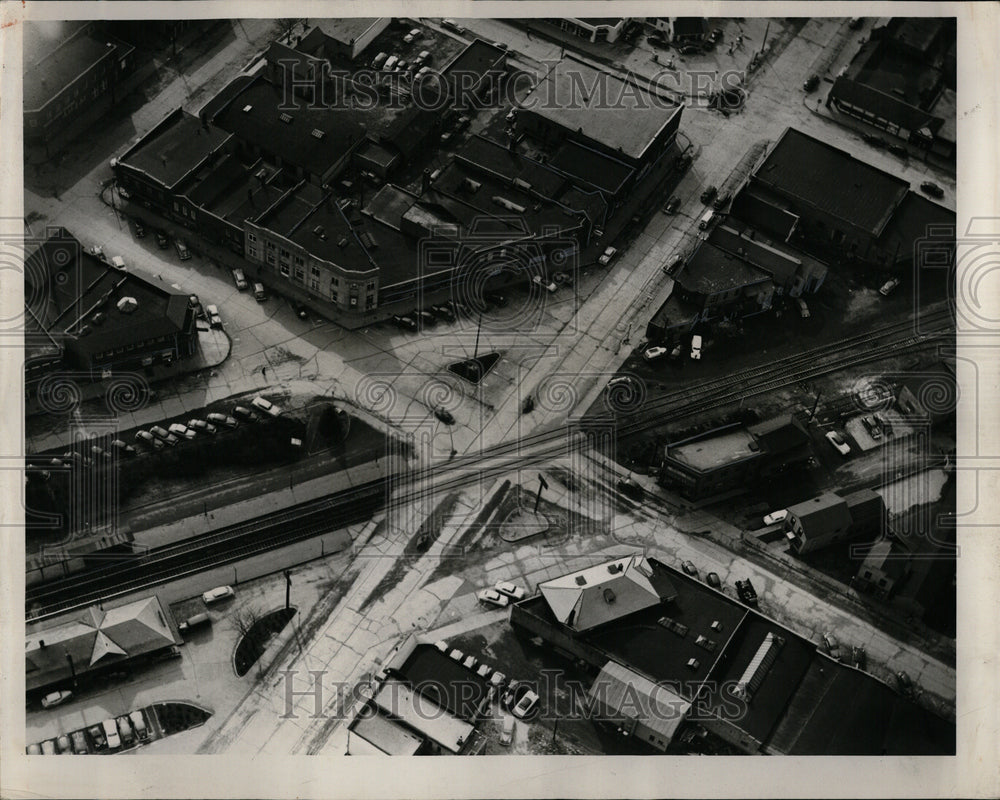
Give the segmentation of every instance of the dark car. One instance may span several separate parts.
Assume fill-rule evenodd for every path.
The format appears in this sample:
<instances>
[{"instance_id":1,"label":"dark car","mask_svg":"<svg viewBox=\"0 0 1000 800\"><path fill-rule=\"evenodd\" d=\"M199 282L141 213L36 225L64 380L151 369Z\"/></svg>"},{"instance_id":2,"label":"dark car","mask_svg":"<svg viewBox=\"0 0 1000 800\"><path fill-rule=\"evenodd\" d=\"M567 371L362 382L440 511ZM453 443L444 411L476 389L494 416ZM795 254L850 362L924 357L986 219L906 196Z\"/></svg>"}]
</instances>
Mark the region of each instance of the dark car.
<instances>
[{"instance_id":1,"label":"dark car","mask_svg":"<svg viewBox=\"0 0 1000 800\"><path fill-rule=\"evenodd\" d=\"M684 172L689 168L693 160L692 156L686 153L684 153L677 157L674 163L674 170L678 172Z\"/></svg>"},{"instance_id":2,"label":"dark car","mask_svg":"<svg viewBox=\"0 0 1000 800\"><path fill-rule=\"evenodd\" d=\"M863 141L874 147L881 149L887 147L887 142L880 137L873 134L866 134L868 133L862 135Z\"/></svg>"},{"instance_id":3,"label":"dark car","mask_svg":"<svg viewBox=\"0 0 1000 800\"><path fill-rule=\"evenodd\" d=\"M456 318L455 312L448 305L431 305L430 310L435 316L448 322L454 322Z\"/></svg>"},{"instance_id":4,"label":"dark car","mask_svg":"<svg viewBox=\"0 0 1000 800\"><path fill-rule=\"evenodd\" d=\"M926 181L920 184L921 191L930 196L937 198L942 198L944 195L944 190L934 182Z\"/></svg>"},{"instance_id":5,"label":"dark car","mask_svg":"<svg viewBox=\"0 0 1000 800\"><path fill-rule=\"evenodd\" d=\"M716 210L720 210L727 206L732 199L731 194L728 192L724 194L717 197L714 202L713 206Z\"/></svg>"},{"instance_id":6,"label":"dark car","mask_svg":"<svg viewBox=\"0 0 1000 800\"><path fill-rule=\"evenodd\" d=\"M682 567L683 571L689 575L697 576L698 572L696 567L691 561L687 560L682 563Z\"/></svg>"},{"instance_id":7,"label":"dark car","mask_svg":"<svg viewBox=\"0 0 1000 800\"><path fill-rule=\"evenodd\" d=\"M758 596L751 582L748 578L747 580L738 580L735 585L739 599L745 604L749 606L756 607L758 603Z\"/></svg>"},{"instance_id":8,"label":"dark car","mask_svg":"<svg viewBox=\"0 0 1000 800\"><path fill-rule=\"evenodd\" d=\"M455 420L452 414L447 409L441 408L434 409L434 414L436 418L445 424L449 425L454 424Z\"/></svg>"},{"instance_id":9,"label":"dark car","mask_svg":"<svg viewBox=\"0 0 1000 800\"><path fill-rule=\"evenodd\" d=\"M664 212L672 215L676 213L680 206L681 202L680 198L678 196L674 196L667 201L663 208Z\"/></svg>"},{"instance_id":10,"label":"dark car","mask_svg":"<svg viewBox=\"0 0 1000 800\"><path fill-rule=\"evenodd\" d=\"M812 92L818 87L820 80L819 76L814 74L810 76L804 81L803 86L804 91L808 92Z\"/></svg>"},{"instance_id":11,"label":"dark car","mask_svg":"<svg viewBox=\"0 0 1000 800\"><path fill-rule=\"evenodd\" d=\"M684 55L697 54L704 52L704 47L700 44L686 44L680 47L679 52Z\"/></svg>"},{"instance_id":12,"label":"dark car","mask_svg":"<svg viewBox=\"0 0 1000 800\"><path fill-rule=\"evenodd\" d=\"M718 43L723 37L723 30L720 28L714 28L711 32L709 36L710 41L714 43Z\"/></svg>"},{"instance_id":13,"label":"dark car","mask_svg":"<svg viewBox=\"0 0 1000 800\"><path fill-rule=\"evenodd\" d=\"M706 577L706 582L711 586L718 589L721 588L721 581L717 573L713 572L709 572Z\"/></svg>"},{"instance_id":14,"label":"dark car","mask_svg":"<svg viewBox=\"0 0 1000 800\"><path fill-rule=\"evenodd\" d=\"M432 327L436 325L437 319L433 314L425 310L414 310L409 316L418 321L421 326L426 327Z\"/></svg>"},{"instance_id":15,"label":"dark car","mask_svg":"<svg viewBox=\"0 0 1000 800\"><path fill-rule=\"evenodd\" d=\"M144 238L146 234L146 231L143 225L139 220L135 220L134 225L137 238Z\"/></svg>"},{"instance_id":16,"label":"dark car","mask_svg":"<svg viewBox=\"0 0 1000 800\"><path fill-rule=\"evenodd\" d=\"M888 150L893 154L899 157L904 159L909 157L909 153L905 146L898 144L893 143L888 145Z\"/></svg>"},{"instance_id":17,"label":"dark car","mask_svg":"<svg viewBox=\"0 0 1000 800\"><path fill-rule=\"evenodd\" d=\"M417 322L408 316L393 315L391 321L398 327L404 330L411 331L416 331L418 328Z\"/></svg>"},{"instance_id":18,"label":"dark car","mask_svg":"<svg viewBox=\"0 0 1000 800\"><path fill-rule=\"evenodd\" d=\"M895 676L898 690L906 695L913 691L913 686L912 681L909 676L905 671L898 671Z\"/></svg>"},{"instance_id":19,"label":"dark car","mask_svg":"<svg viewBox=\"0 0 1000 800\"><path fill-rule=\"evenodd\" d=\"M299 318L304 320L308 318L308 309L301 303L297 302L293 302L292 306L296 314Z\"/></svg>"},{"instance_id":20,"label":"dark car","mask_svg":"<svg viewBox=\"0 0 1000 800\"><path fill-rule=\"evenodd\" d=\"M641 501L644 497L645 492L642 486L630 478L618 479L617 486L619 491L626 496L635 501Z\"/></svg>"},{"instance_id":21,"label":"dark car","mask_svg":"<svg viewBox=\"0 0 1000 800\"><path fill-rule=\"evenodd\" d=\"M484 294L484 299L489 303L497 307L505 307L507 304L507 300L505 296L497 292L491 292Z\"/></svg>"},{"instance_id":22,"label":"dark car","mask_svg":"<svg viewBox=\"0 0 1000 800\"><path fill-rule=\"evenodd\" d=\"M165 233L161 231L156 231L156 238L157 244L160 249L167 249L169 245L169 240Z\"/></svg>"},{"instance_id":23,"label":"dark car","mask_svg":"<svg viewBox=\"0 0 1000 800\"><path fill-rule=\"evenodd\" d=\"M443 304L456 318L463 315L468 316L468 309L465 305L454 301L450 300Z\"/></svg>"},{"instance_id":24,"label":"dark car","mask_svg":"<svg viewBox=\"0 0 1000 800\"><path fill-rule=\"evenodd\" d=\"M232 416L236 419L243 422L253 422L255 418L254 414L248 408L241 406L235 406L232 411Z\"/></svg>"},{"instance_id":25,"label":"dark car","mask_svg":"<svg viewBox=\"0 0 1000 800\"><path fill-rule=\"evenodd\" d=\"M709 204L717 194L717 188L713 185L709 185L700 195L701 202L704 204Z\"/></svg>"},{"instance_id":26,"label":"dark car","mask_svg":"<svg viewBox=\"0 0 1000 800\"><path fill-rule=\"evenodd\" d=\"M656 34L652 34L646 37L647 43L654 47L665 49L669 49L669 42L661 36Z\"/></svg>"}]
</instances>

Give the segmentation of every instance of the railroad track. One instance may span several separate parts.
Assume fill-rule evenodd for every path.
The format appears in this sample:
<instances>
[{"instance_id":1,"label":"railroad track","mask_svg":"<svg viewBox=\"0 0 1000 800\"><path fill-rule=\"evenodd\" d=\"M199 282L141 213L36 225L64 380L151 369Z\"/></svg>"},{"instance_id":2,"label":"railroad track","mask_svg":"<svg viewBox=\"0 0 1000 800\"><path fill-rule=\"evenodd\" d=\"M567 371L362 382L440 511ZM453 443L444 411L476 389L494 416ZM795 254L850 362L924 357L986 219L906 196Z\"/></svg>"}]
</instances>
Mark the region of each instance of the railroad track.
<instances>
[{"instance_id":1,"label":"railroad track","mask_svg":"<svg viewBox=\"0 0 1000 800\"><path fill-rule=\"evenodd\" d=\"M569 447L573 430L584 430L586 425L576 421L439 464L373 481L332 496L324 497L141 554L132 559L98 570L79 573L28 589L25 603L31 619L41 619L103 599L141 590L221 564L230 563L371 518L391 498L391 505L400 507L441 492L464 489L471 484L549 461ZM924 317L925 325L942 323L941 328L925 333L914 333L912 322L889 325L691 387L687 387L638 405L631 413L617 415L616 435L634 434L655 426L668 414L675 420L841 370L919 348L952 334L950 314L946 311Z\"/></svg>"}]
</instances>

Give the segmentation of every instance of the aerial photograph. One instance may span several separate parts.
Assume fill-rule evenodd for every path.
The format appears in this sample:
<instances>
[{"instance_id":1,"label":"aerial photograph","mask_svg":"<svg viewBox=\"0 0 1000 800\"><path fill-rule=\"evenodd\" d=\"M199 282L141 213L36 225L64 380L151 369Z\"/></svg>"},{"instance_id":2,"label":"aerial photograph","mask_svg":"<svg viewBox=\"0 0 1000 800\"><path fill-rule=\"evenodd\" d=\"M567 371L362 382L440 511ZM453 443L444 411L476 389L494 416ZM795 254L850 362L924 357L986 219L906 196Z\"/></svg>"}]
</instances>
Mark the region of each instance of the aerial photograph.
<instances>
[{"instance_id":1,"label":"aerial photograph","mask_svg":"<svg viewBox=\"0 0 1000 800\"><path fill-rule=\"evenodd\" d=\"M952 17L772 17L112 19L29 21L23 24L25 754L231 755L940 756L955 755L957 678L956 411L964 363L956 357L956 19Z\"/></svg>"}]
</instances>

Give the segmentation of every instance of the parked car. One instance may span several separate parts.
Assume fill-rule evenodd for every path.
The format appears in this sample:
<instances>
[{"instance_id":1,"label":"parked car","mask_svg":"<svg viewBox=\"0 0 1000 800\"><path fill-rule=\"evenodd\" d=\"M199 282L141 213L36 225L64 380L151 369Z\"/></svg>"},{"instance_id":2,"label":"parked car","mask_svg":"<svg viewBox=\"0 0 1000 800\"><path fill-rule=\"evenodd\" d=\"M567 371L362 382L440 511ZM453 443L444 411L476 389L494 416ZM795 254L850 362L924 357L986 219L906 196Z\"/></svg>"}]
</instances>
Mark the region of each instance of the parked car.
<instances>
[{"instance_id":1,"label":"parked car","mask_svg":"<svg viewBox=\"0 0 1000 800\"><path fill-rule=\"evenodd\" d=\"M539 702L539 696L531 690L522 686L523 692L515 692L516 701L511 710L514 716L523 719L530 715L535 709Z\"/></svg>"},{"instance_id":2,"label":"parked car","mask_svg":"<svg viewBox=\"0 0 1000 800\"><path fill-rule=\"evenodd\" d=\"M148 738L149 732L141 709L130 712L129 717L133 728L138 739L142 740Z\"/></svg>"},{"instance_id":3,"label":"parked car","mask_svg":"<svg viewBox=\"0 0 1000 800\"><path fill-rule=\"evenodd\" d=\"M599 258L598 261L601 266L608 266L616 257L618 253L617 248L608 246Z\"/></svg>"},{"instance_id":4,"label":"parked car","mask_svg":"<svg viewBox=\"0 0 1000 800\"><path fill-rule=\"evenodd\" d=\"M430 308L431 313L440 318L448 322L454 322L456 318L454 311L450 307L443 305L432 305Z\"/></svg>"},{"instance_id":5,"label":"parked car","mask_svg":"<svg viewBox=\"0 0 1000 800\"><path fill-rule=\"evenodd\" d=\"M167 235L160 230L156 231L156 236L157 246L161 249L167 249L169 245L169 241Z\"/></svg>"},{"instance_id":6,"label":"parked car","mask_svg":"<svg viewBox=\"0 0 1000 800\"><path fill-rule=\"evenodd\" d=\"M308 311L307 307L303 304L294 300L292 303L292 307L296 314L299 319L306 320L308 317Z\"/></svg>"},{"instance_id":7,"label":"parked car","mask_svg":"<svg viewBox=\"0 0 1000 800\"><path fill-rule=\"evenodd\" d=\"M490 685L498 689L502 688L506 682L506 675L499 671L494 671L490 678Z\"/></svg>"},{"instance_id":8,"label":"parked car","mask_svg":"<svg viewBox=\"0 0 1000 800\"><path fill-rule=\"evenodd\" d=\"M418 326L415 320L407 316L393 315L391 319L394 324L401 329L413 332L418 330Z\"/></svg>"},{"instance_id":9,"label":"parked car","mask_svg":"<svg viewBox=\"0 0 1000 800\"><path fill-rule=\"evenodd\" d=\"M722 28L714 28L709 35L710 42L717 43L722 40L724 34Z\"/></svg>"},{"instance_id":10,"label":"parked car","mask_svg":"<svg viewBox=\"0 0 1000 800\"><path fill-rule=\"evenodd\" d=\"M696 566L689 560L685 560L687 561L682 562L682 568L685 573L692 576L697 576L698 572Z\"/></svg>"},{"instance_id":11,"label":"parked car","mask_svg":"<svg viewBox=\"0 0 1000 800\"><path fill-rule=\"evenodd\" d=\"M538 287L546 289L548 292L553 293L557 291L557 286L555 282L547 281L540 275L534 275L531 282Z\"/></svg>"},{"instance_id":12,"label":"parked car","mask_svg":"<svg viewBox=\"0 0 1000 800\"><path fill-rule=\"evenodd\" d=\"M713 209L709 209L703 213L698 223L699 230L707 230L715 220L718 212Z\"/></svg>"},{"instance_id":13,"label":"parked car","mask_svg":"<svg viewBox=\"0 0 1000 800\"><path fill-rule=\"evenodd\" d=\"M273 417L276 417L280 416L282 412L281 408L260 396L252 398L251 407L256 410L263 412Z\"/></svg>"},{"instance_id":14,"label":"parked car","mask_svg":"<svg viewBox=\"0 0 1000 800\"><path fill-rule=\"evenodd\" d=\"M717 189L714 185L710 185L704 189L700 196L700 199L703 204L709 204L717 194Z\"/></svg>"},{"instance_id":15,"label":"parked car","mask_svg":"<svg viewBox=\"0 0 1000 800\"><path fill-rule=\"evenodd\" d=\"M684 153L677 157L674 163L674 170L678 172L683 172L688 169L693 161L692 156L686 153Z\"/></svg>"},{"instance_id":16,"label":"parked car","mask_svg":"<svg viewBox=\"0 0 1000 800\"><path fill-rule=\"evenodd\" d=\"M504 715L499 741L500 745L507 746L511 745L516 721L513 716Z\"/></svg>"},{"instance_id":17,"label":"parked car","mask_svg":"<svg viewBox=\"0 0 1000 800\"><path fill-rule=\"evenodd\" d=\"M59 690L46 694L41 701L42 708L50 708L59 705L69 699L73 693L69 690Z\"/></svg>"},{"instance_id":18,"label":"parked car","mask_svg":"<svg viewBox=\"0 0 1000 800\"><path fill-rule=\"evenodd\" d=\"M810 311L804 299L800 298L795 298L796 302L801 318L806 319L810 317Z\"/></svg>"},{"instance_id":19,"label":"parked car","mask_svg":"<svg viewBox=\"0 0 1000 800\"><path fill-rule=\"evenodd\" d=\"M862 136L863 141L876 148L881 149L885 148L887 146L887 142L880 137L874 134L864 133Z\"/></svg>"},{"instance_id":20,"label":"parked car","mask_svg":"<svg viewBox=\"0 0 1000 800\"><path fill-rule=\"evenodd\" d=\"M690 357L694 360L700 360L702 353L702 339L701 335L696 334L692 336Z\"/></svg>"},{"instance_id":21,"label":"parked car","mask_svg":"<svg viewBox=\"0 0 1000 800\"><path fill-rule=\"evenodd\" d=\"M709 572L706 576L706 582L711 586L718 589L721 589L721 581L717 573L713 572Z\"/></svg>"},{"instance_id":22,"label":"parked car","mask_svg":"<svg viewBox=\"0 0 1000 800\"><path fill-rule=\"evenodd\" d=\"M234 417L212 412L207 415L207 420L211 423L228 428L233 429L238 428L239 422Z\"/></svg>"},{"instance_id":23,"label":"parked car","mask_svg":"<svg viewBox=\"0 0 1000 800\"><path fill-rule=\"evenodd\" d=\"M905 671L898 671L895 675L897 687L903 694L910 694L913 690L913 684L911 679Z\"/></svg>"},{"instance_id":24,"label":"parked car","mask_svg":"<svg viewBox=\"0 0 1000 800\"><path fill-rule=\"evenodd\" d=\"M251 411L245 407L241 406L235 406L232 412L232 416L238 420L244 422L251 422L255 421L255 417Z\"/></svg>"},{"instance_id":25,"label":"parked car","mask_svg":"<svg viewBox=\"0 0 1000 800\"><path fill-rule=\"evenodd\" d=\"M416 39L420 37L421 33L421 29L417 28L414 28L409 30L407 34L403 37L403 41L405 44L409 44L413 43Z\"/></svg>"},{"instance_id":26,"label":"parked car","mask_svg":"<svg viewBox=\"0 0 1000 800\"><path fill-rule=\"evenodd\" d=\"M138 220L134 220L134 225L137 238L144 238L146 235L146 231L144 226L141 221Z\"/></svg>"},{"instance_id":27,"label":"parked car","mask_svg":"<svg viewBox=\"0 0 1000 800\"><path fill-rule=\"evenodd\" d=\"M463 34L465 33L466 29L458 24L455 20L448 18L441 19L441 26L456 33Z\"/></svg>"},{"instance_id":28,"label":"parked car","mask_svg":"<svg viewBox=\"0 0 1000 800\"><path fill-rule=\"evenodd\" d=\"M115 750L121 748L121 739L114 719L110 718L102 721L102 726L108 749Z\"/></svg>"},{"instance_id":29,"label":"parked car","mask_svg":"<svg viewBox=\"0 0 1000 800\"><path fill-rule=\"evenodd\" d=\"M434 416L443 423L449 425L454 425L455 419L451 412L444 408L439 407L434 410Z\"/></svg>"},{"instance_id":30,"label":"parked car","mask_svg":"<svg viewBox=\"0 0 1000 800\"><path fill-rule=\"evenodd\" d=\"M478 663L478 659L472 655L468 655L462 663L465 668L471 671L475 669L475 668Z\"/></svg>"},{"instance_id":31,"label":"parked car","mask_svg":"<svg viewBox=\"0 0 1000 800\"><path fill-rule=\"evenodd\" d=\"M514 601L518 601L524 598L526 590L508 581L499 581L494 585L494 589L501 594L505 595Z\"/></svg>"},{"instance_id":32,"label":"parked car","mask_svg":"<svg viewBox=\"0 0 1000 800\"><path fill-rule=\"evenodd\" d=\"M41 750L42 754L49 755L56 755L57 751L54 739L50 739L45 741L41 743Z\"/></svg>"},{"instance_id":33,"label":"parked car","mask_svg":"<svg viewBox=\"0 0 1000 800\"><path fill-rule=\"evenodd\" d=\"M216 434L217 430L215 425L200 419L192 419L187 422L187 427L192 430L205 433L212 435Z\"/></svg>"},{"instance_id":34,"label":"parked car","mask_svg":"<svg viewBox=\"0 0 1000 800\"><path fill-rule=\"evenodd\" d=\"M826 652L833 658L839 661L841 660L841 652L839 643L832 633L827 632L823 634L822 639L823 646Z\"/></svg>"},{"instance_id":35,"label":"parked car","mask_svg":"<svg viewBox=\"0 0 1000 800\"><path fill-rule=\"evenodd\" d=\"M209 614L203 612L193 615L180 623L177 630L182 633L186 633L193 629L198 627L211 625L212 620Z\"/></svg>"},{"instance_id":36,"label":"parked car","mask_svg":"<svg viewBox=\"0 0 1000 800\"><path fill-rule=\"evenodd\" d=\"M428 311L422 310L414 310L409 316L417 321L422 327L432 327L436 325L437 320L435 316Z\"/></svg>"},{"instance_id":37,"label":"parked car","mask_svg":"<svg viewBox=\"0 0 1000 800\"><path fill-rule=\"evenodd\" d=\"M193 440L196 436L196 431L195 431L180 423L172 423L169 427L169 431L180 438L184 438L188 440Z\"/></svg>"},{"instance_id":38,"label":"parked car","mask_svg":"<svg viewBox=\"0 0 1000 800\"><path fill-rule=\"evenodd\" d=\"M205 309L209 319L211 327L216 328L222 328L223 324L216 305L210 304Z\"/></svg>"},{"instance_id":39,"label":"parked car","mask_svg":"<svg viewBox=\"0 0 1000 800\"><path fill-rule=\"evenodd\" d=\"M269 299L265 288L263 284L259 282L255 282L253 285L253 293L256 300L261 303L265 302Z\"/></svg>"},{"instance_id":40,"label":"parked car","mask_svg":"<svg viewBox=\"0 0 1000 800\"><path fill-rule=\"evenodd\" d=\"M175 242L175 247L179 258L183 261L191 259L191 254L186 244L183 240L177 239Z\"/></svg>"},{"instance_id":41,"label":"parked car","mask_svg":"<svg viewBox=\"0 0 1000 800\"><path fill-rule=\"evenodd\" d=\"M207 605L235 597L235 592L232 586L225 585L217 587L203 593L202 598L203 602Z\"/></svg>"},{"instance_id":42,"label":"parked car","mask_svg":"<svg viewBox=\"0 0 1000 800\"><path fill-rule=\"evenodd\" d=\"M879 293L883 296L887 296L893 292L898 287L901 282L901 278L892 278L884 283L879 290Z\"/></svg>"},{"instance_id":43,"label":"parked car","mask_svg":"<svg viewBox=\"0 0 1000 800\"><path fill-rule=\"evenodd\" d=\"M926 181L920 184L920 190L929 196L941 199L944 195L944 190L934 182Z\"/></svg>"},{"instance_id":44,"label":"parked car","mask_svg":"<svg viewBox=\"0 0 1000 800\"><path fill-rule=\"evenodd\" d=\"M501 594L495 590L491 589L482 589L477 594L477 598L480 602L500 607L505 607L509 605L510 599L506 596Z\"/></svg>"},{"instance_id":45,"label":"parked car","mask_svg":"<svg viewBox=\"0 0 1000 800\"><path fill-rule=\"evenodd\" d=\"M87 728L87 733L94 745L95 749L99 750L104 749L107 745L107 740L105 735L103 726L99 724Z\"/></svg>"},{"instance_id":46,"label":"parked car","mask_svg":"<svg viewBox=\"0 0 1000 800\"><path fill-rule=\"evenodd\" d=\"M750 580L737 580L735 585L739 599L746 605L754 607L758 606L758 596Z\"/></svg>"},{"instance_id":47,"label":"parked car","mask_svg":"<svg viewBox=\"0 0 1000 800\"><path fill-rule=\"evenodd\" d=\"M676 214L682 202L678 196L674 196L667 201L663 208L664 212L671 215Z\"/></svg>"},{"instance_id":48,"label":"parked car","mask_svg":"<svg viewBox=\"0 0 1000 800\"><path fill-rule=\"evenodd\" d=\"M135 437L136 441L156 449L161 449L164 445L163 441L157 438L147 431L142 430L135 433Z\"/></svg>"},{"instance_id":49,"label":"parked car","mask_svg":"<svg viewBox=\"0 0 1000 800\"><path fill-rule=\"evenodd\" d=\"M788 513L787 509L782 509L770 513L763 517L763 522L765 526L769 526L783 522L786 518Z\"/></svg>"},{"instance_id":50,"label":"parked car","mask_svg":"<svg viewBox=\"0 0 1000 800\"><path fill-rule=\"evenodd\" d=\"M851 448L844 439L838 432L831 430L826 433L825 437L840 455L845 456L851 452Z\"/></svg>"},{"instance_id":51,"label":"parked car","mask_svg":"<svg viewBox=\"0 0 1000 800\"><path fill-rule=\"evenodd\" d=\"M133 743L135 738L133 730L127 715L126 716L122 716L117 719L117 724L121 739L124 745L128 746Z\"/></svg>"},{"instance_id":52,"label":"parked car","mask_svg":"<svg viewBox=\"0 0 1000 800\"><path fill-rule=\"evenodd\" d=\"M623 494L636 502L640 502L644 499L645 491L641 485L629 477L618 480L616 484L619 491Z\"/></svg>"},{"instance_id":53,"label":"parked car","mask_svg":"<svg viewBox=\"0 0 1000 800\"><path fill-rule=\"evenodd\" d=\"M418 68L429 63L432 59L432 53L428 50L423 50L414 58L413 62Z\"/></svg>"},{"instance_id":54,"label":"parked car","mask_svg":"<svg viewBox=\"0 0 1000 800\"><path fill-rule=\"evenodd\" d=\"M242 291L248 289L248 283L242 270L237 268L232 270L232 275L236 286L238 290Z\"/></svg>"},{"instance_id":55,"label":"parked car","mask_svg":"<svg viewBox=\"0 0 1000 800\"><path fill-rule=\"evenodd\" d=\"M848 27L853 30L856 30L861 28L863 24L863 19L859 17L853 17L849 19Z\"/></svg>"},{"instance_id":56,"label":"parked car","mask_svg":"<svg viewBox=\"0 0 1000 800\"><path fill-rule=\"evenodd\" d=\"M484 294L484 299L489 303L497 307L505 307L507 304L507 298L502 294L498 292L489 292Z\"/></svg>"},{"instance_id":57,"label":"parked car","mask_svg":"<svg viewBox=\"0 0 1000 800\"><path fill-rule=\"evenodd\" d=\"M153 426L149 432L163 442L171 446L178 444L178 438L170 432L159 426Z\"/></svg>"},{"instance_id":58,"label":"parked car","mask_svg":"<svg viewBox=\"0 0 1000 800\"><path fill-rule=\"evenodd\" d=\"M665 347L659 346L655 346L644 349L642 356L645 361L652 361L660 358L667 354L669 350Z\"/></svg>"},{"instance_id":59,"label":"parked car","mask_svg":"<svg viewBox=\"0 0 1000 800\"><path fill-rule=\"evenodd\" d=\"M720 195L713 201L713 206L716 210L720 210L726 207L730 202L733 196L728 192Z\"/></svg>"},{"instance_id":60,"label":"parked car","mask_svg":"<svg viewBox=\"0 0 1000 800\"><path fill-rule=\"evenodd\" d=\"M862 424L872 439L876 440L881 439L882 433L878 424L872 416L865 416L861 418Z\"/></svg>"},{"instance_id":61,"label":"parked car","mask_svg":"<svg viewBox=\"0 0 1000 800\"><path fill-rule=\"evenodd\" d=\"M671 257L663 267L663 272L670 276L674 275L675 273L683 263L683 256L680 254L676 254Z\"/></svg>"},{"instance_id":62,"label":"parked car","mask_svg":"<svg viewBox=\"0 0 1000 800\"><path fill-rule=\"evenodd\" d=\"M73 732L71 736L74 754L89 754L89 749L84 732L81 730Z\"/></svg>"},{"instance_id":63,"label":"parked car","mask_svg":"<svg viewBox=\"0 0 1000 800\"><path fill-rule=\"evenodd\" d=\"M803 86L804 91L808 92L812 92L818 87L820 80L819 76L814 74L810 76L804 81Z\"/></svg>"},{"instance_id":64,"label":"parked car","mask_svg":"<svg viewBox=\"0 0 1000 800\"><path fill-rule=\"evenodd\" d=\"M900 144L892 143L888 145L888 150L893 154L900 158L907 159L909 156L909 152L906 147Z\"/></svg>"}]
</instances>

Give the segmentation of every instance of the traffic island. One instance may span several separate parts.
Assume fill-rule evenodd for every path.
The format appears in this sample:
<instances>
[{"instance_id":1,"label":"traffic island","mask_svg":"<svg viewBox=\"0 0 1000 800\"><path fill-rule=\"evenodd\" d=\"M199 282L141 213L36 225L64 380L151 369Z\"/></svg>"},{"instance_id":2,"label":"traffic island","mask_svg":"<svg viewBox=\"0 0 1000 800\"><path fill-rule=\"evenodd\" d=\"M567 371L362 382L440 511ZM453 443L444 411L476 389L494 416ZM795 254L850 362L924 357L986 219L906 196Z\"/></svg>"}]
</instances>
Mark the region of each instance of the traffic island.
<instances>
[{"instance_id":1,"label":"traffic island","mask_svg":"<svg viewBox=\"0 0 1000 800\"><path fill-rule=\"evenodd\" d=\"M514 510L502 523L500 534L501 539L507 542L517 542L547 532L550 527L548 519L542 514L519 508Z\"/></svg>"}]
</instances>

